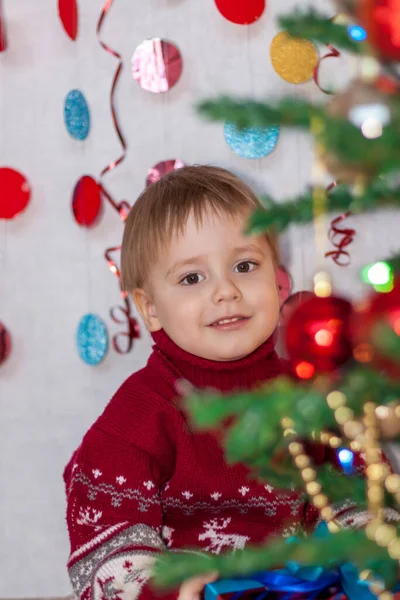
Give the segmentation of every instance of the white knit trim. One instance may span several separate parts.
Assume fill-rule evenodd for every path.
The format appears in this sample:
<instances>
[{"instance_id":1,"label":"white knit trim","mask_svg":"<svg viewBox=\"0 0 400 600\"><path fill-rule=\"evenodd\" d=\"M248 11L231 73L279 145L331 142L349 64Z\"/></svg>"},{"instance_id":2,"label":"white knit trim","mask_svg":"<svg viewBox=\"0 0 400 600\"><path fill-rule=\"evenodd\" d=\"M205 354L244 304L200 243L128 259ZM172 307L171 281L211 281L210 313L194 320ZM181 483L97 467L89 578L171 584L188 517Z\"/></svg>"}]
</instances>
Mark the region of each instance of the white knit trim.
<instances>
[{"instance_id":1,"label":"white knit trim","mask_svg":"<svg viewBox=\"0 0 400 600\"><path fill-rule=\"evenodd\" d=\"M110 536L110 535L127 526L130 523L127 521L110 527L103 531L102 533L95 537L85 544L79 547L75 552L70 555L69 562L73 561L76 558L97 546L104 541L104 539Z\"/></svg>"}]
</instances>

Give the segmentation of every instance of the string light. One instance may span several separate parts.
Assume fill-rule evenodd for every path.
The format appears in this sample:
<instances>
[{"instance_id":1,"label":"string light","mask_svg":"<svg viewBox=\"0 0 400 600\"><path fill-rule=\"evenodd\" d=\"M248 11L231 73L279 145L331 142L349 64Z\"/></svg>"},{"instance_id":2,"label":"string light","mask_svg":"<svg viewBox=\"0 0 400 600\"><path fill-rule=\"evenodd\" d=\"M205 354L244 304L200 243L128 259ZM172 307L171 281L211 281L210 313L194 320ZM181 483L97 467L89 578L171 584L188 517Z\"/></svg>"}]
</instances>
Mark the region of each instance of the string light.
<instances>
[{"instance_id":1,"label":"string light","mask_svg":"<svg viewBox=\"0 0 400 600\"><path fill-rule=\"evenodd\" d=\"M367 33L365 29L362 27L358 25L353 24L348 26L347 30L350 37L355 41L360 42L365 41L367 37Z\"/></svg>"}]
</instances>

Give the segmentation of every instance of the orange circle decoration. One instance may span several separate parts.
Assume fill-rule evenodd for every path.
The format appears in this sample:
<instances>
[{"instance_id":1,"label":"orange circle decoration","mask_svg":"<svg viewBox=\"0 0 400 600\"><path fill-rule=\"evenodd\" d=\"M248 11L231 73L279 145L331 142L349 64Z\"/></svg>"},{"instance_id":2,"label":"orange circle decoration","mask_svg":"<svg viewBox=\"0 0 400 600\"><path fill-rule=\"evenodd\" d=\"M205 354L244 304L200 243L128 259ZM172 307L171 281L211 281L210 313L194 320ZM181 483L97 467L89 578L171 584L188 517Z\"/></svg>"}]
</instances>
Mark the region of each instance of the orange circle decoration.
<instances>
[{"instance_id":1,"label":"orange circle decoration","mask_svg":"<svg viewBox=\"0 0 400 600\"><path fill-rule=\"evenodd\" d=\"M282 31L275 36L271 44L270 51L270 55L273 68L280 77L289 83L298 84L306 82L312 78L319 59L317 49L313 43L304 39L290 36L286 31Z\"/></svg>"}]
</instances>

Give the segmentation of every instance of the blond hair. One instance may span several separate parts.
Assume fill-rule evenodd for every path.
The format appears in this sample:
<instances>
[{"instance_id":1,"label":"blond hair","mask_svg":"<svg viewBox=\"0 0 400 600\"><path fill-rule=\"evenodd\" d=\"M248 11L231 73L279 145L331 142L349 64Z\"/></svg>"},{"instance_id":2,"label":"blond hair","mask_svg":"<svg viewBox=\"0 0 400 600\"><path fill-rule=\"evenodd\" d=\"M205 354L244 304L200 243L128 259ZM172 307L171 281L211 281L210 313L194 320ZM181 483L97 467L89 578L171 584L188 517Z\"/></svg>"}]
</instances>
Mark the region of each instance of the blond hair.
<instances>
[{"instance_id":1,"label":"blond hair","mask_svg":"<svg viewBox=\"0 0 400 600\"><path fill-rule=\"evenodd\" d=\"M219 167L200 165L189 166L170 172L144 190L131 209L125 225L121 251L121 281L122 289L130 292L145 285L150 268L158 258L163 249L167 247L175 235L183 233L189 216L193 214L197 224L202 224L205 212L210 208L219 215L235 217L246 209L254 210L261 207L259 200L249 186L232 173ZM271 249L274 262L278 262L277 248L274 238L266 232L266 237Z\"/></svg>"}]
</instances>

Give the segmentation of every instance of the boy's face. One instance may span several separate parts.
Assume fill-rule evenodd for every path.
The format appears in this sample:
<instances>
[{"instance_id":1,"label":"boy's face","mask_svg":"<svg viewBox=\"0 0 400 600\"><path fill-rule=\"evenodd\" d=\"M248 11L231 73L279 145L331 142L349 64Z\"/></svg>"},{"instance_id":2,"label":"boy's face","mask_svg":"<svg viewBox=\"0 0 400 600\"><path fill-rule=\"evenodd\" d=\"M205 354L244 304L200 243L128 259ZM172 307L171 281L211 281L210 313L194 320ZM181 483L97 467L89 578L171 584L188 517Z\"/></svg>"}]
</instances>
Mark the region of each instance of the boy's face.
<instances>
[{"instance_id":1,"label":"boy's face","mask_svg":"<svg viewBox=\"0 0 400 600\"><path fill-rule=\"evenodd\" d=\"M184 233L173 239L168 249L164 251L150 273L146 290L136 290L134 295L136 303L150 331L156 331L162 328L175 343L184 350L197 356L216 361L230 361L242 358L250 354L269 338L277 324L279 313L279 300L271 251L266 239L262 236L246 237L243 232L248 216L247 212L235 219L225 215L221 217L210 211L205 217L201 226L197 227L193 216L189 217Z\"/></svg>"}]
</instances>

